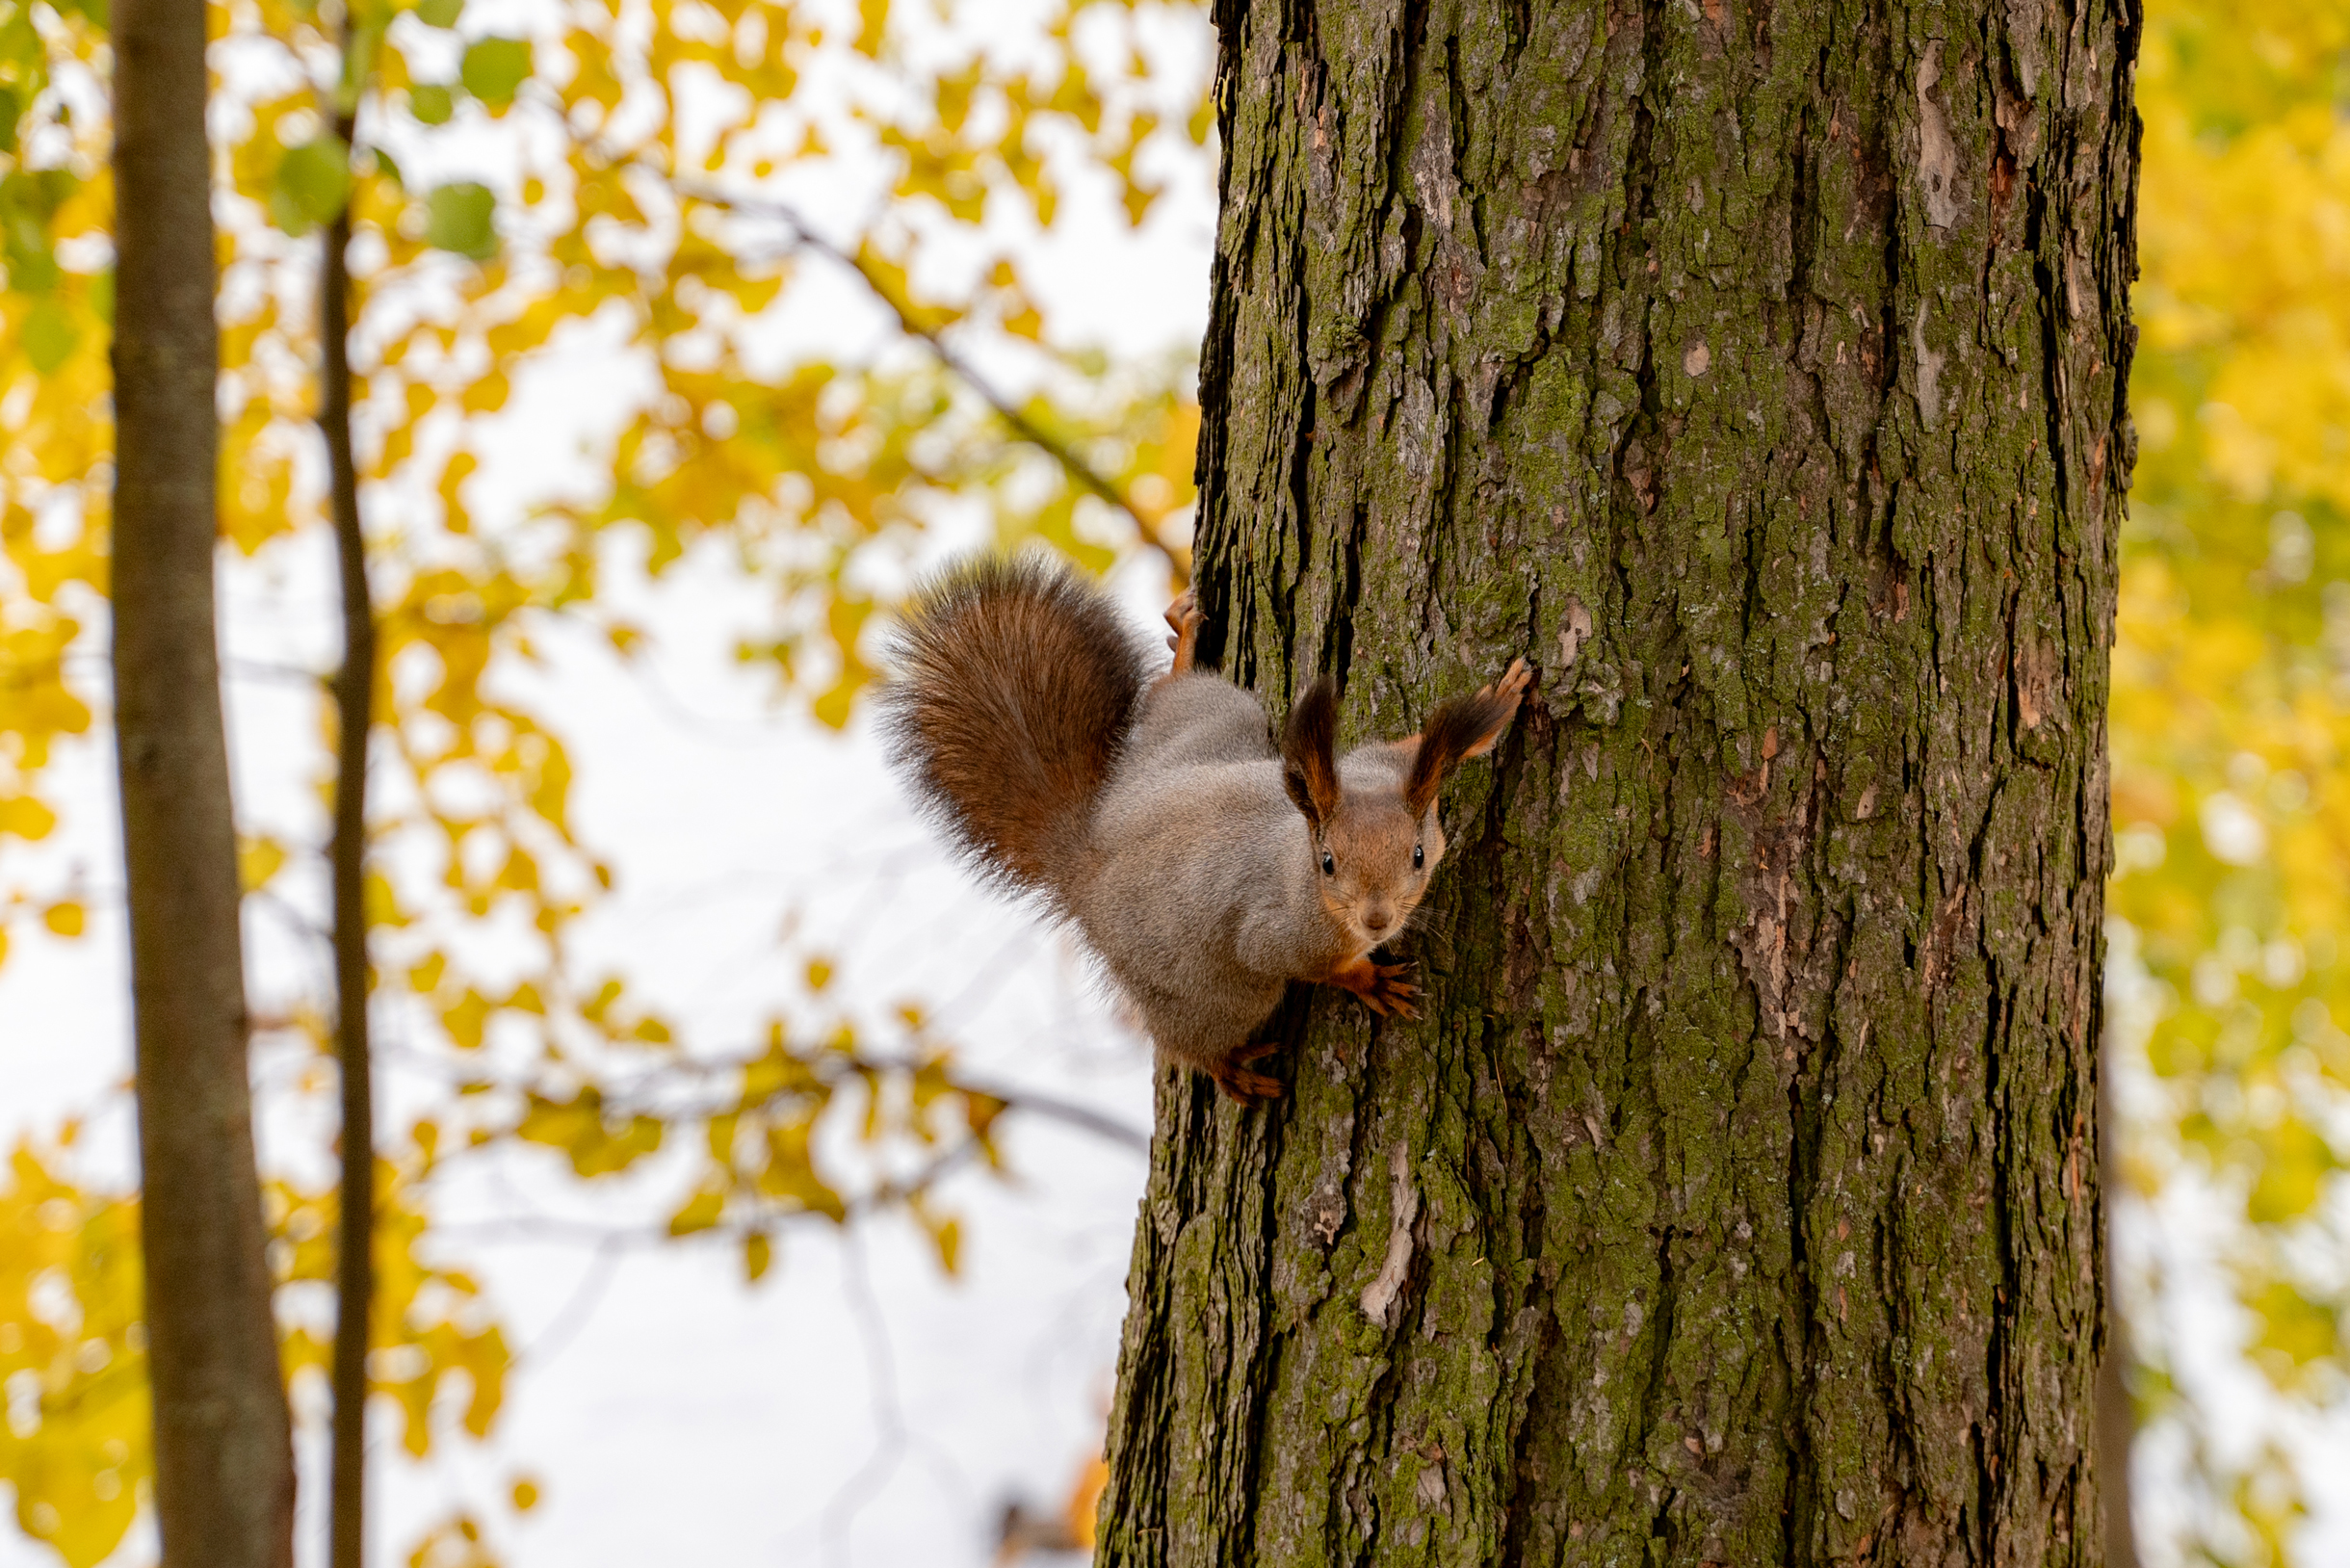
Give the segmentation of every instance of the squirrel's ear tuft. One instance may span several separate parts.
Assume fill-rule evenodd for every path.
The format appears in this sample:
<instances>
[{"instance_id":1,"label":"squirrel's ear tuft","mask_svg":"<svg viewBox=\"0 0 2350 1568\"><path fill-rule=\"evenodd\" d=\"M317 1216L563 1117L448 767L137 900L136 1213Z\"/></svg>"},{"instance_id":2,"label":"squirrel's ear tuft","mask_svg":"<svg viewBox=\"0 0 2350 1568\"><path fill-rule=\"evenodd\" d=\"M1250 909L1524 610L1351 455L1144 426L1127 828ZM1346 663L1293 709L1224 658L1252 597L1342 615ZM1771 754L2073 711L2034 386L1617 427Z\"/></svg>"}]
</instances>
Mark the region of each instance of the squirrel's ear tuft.
<instances>
[{"instance_id":1,"label":"squirrel's ear tuft","mask_svg":"<svg viewBox=\"0 0 2350 1568\"><path fill-rule=\"evenodd\" d=\"M1468 696L1449 698L1438 704L1424 727L1405 785L1406 805L1416 819L1425 815L1446 776L1462 760L1486 754L1516 714L1529 680L1523 659L1513 664L1501 682Z\"/></svg>"},{"instance_id":2,"label":"squirrel's ear tuft","mask_svg":"<svg viewBox=\"0 0 2350 1568\"><path fill-rule=\"evenodd\" d=\"M1335 816L1341 797L1334 754L1338 701L1337 689L1329 677L1319 677L1310 685L1291 711L1283 740L1284 784L1292 800L1317 831Z\"/></svg>"}]
</instances>

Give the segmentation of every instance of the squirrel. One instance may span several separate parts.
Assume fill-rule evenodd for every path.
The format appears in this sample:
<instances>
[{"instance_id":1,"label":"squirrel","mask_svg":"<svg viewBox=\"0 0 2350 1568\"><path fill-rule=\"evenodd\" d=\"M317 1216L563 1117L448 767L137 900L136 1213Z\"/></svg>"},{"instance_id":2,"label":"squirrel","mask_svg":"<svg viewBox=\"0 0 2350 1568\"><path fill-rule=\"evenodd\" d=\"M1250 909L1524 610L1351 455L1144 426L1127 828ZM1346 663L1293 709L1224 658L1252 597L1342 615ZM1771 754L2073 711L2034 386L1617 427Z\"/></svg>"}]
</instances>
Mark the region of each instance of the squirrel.
<instances>
[{"instance_id":1,"label":"squirrel","mask_svg":"<svg viewBox=\"0 0 2350 1568\"><path fill-rule=\"evenodd\" d=\"M1277 749L1260 698L1193 664L1203 613L1188 590L1166 610L1172 666L1151 679L1141 644L1108 598L1072 569L1041 558L982 555L952 567L914 593L893 631L879 705L889 757L921 805L984 880L1040 900L1073 925L1145 1022L1160 1055L1207 1073L1226 1095L1244 1104L1280 1095L1281 1082L1253 1067L1278 1046L1251 1041L1293 980L1345 987L1381 1015L1418 1016L1410 964L1373 958L1410 921L1447 847L1434 806L1441 783L1459 762L1487 754L1514 717L1532 678L1523 658L1475 694L1440 701L1420 733L1334 754L1339 693L1329 677L1316 679L1294 705Z\"/></svg>"}]
</instances>

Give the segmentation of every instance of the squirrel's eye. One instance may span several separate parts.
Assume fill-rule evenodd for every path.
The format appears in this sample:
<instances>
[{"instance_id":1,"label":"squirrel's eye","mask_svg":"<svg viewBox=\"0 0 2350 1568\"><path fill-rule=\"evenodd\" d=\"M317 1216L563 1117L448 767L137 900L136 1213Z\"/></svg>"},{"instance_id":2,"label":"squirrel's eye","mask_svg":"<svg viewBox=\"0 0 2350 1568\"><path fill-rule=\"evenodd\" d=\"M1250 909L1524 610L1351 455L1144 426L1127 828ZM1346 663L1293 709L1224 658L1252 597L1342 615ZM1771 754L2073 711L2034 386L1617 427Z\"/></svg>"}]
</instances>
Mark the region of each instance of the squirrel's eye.
<instances>
[{"instance_id":1,"label":"squirrel's eye","mask_svg":"<svg viewBox=\"0 0 2350 1568\"><path fill-rule=\"evenodd\" d=\"M1423 869L1424 865L1424 852L1423 846L1416 844L1413 853L1413 866L1415 870Z\"/></svg>"},{"instance_id":2,"label":"squirrel's eye","mask_svg":"<svg viewBox=\"0 0 2350 1568\"><path fill-rule=\"evenodd\" d=\"M1335 876L1335 867L1334 858L1326 849L1321 854L1321 869L1326 876Z\"/></svg>"}]
</instances>

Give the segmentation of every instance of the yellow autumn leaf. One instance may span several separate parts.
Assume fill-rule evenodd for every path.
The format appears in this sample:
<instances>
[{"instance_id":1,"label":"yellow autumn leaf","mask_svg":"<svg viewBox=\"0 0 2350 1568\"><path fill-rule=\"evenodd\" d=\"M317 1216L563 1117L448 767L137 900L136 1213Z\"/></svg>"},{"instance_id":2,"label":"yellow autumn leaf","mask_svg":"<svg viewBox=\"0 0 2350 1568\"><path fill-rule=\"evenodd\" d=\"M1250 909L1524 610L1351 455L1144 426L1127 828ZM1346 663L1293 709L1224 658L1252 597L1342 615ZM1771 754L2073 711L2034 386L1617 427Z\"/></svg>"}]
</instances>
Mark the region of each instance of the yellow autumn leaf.
<instances>
[{"instance_id":1,"label":"yellow autumn leaf","mask_svg":"<svg viewBox=\"0 0 2350 1568\"><path fill-rule=\"evenodd\" d=\"M2248 1303L2259 1323L2255 1351L2270 1364L2280 1382L2303 1376L2313 1364L2338 1357L2341 1346L2339 1314L2330 1303L2313 1302L2291 1283L2279 1278L2260 1288Z\"/></svg>"},{"instance_id":2,"label":"yellow autumn leaf","mask_svg":"<svg viewBox=\"0 0 2350 1568\"><path fill-rule=\"evenodd\" d=\"M717 1225L723 1212L725 1194L722 1190L706 1189L695 1191L671 1217L668 1223L669 1235L683 1236L709 1229Z\"/></svg>"},{"instance_id":3,"label":"yellow autumn leaf","mask_svg":"<svg viewBox=\"0 0 2350 1568\"><path fill-rule=\"evenodd\" d=\"M266 834L240 838L238 847L240 884L247 893L255 892L266 886L288 860L288 850L282 843Z\"/></svg>"},{"instance_id":4,"label":"yellow autumn leaf","mask_svg":"<svg viewBox=\"0 0 2350 1568\"><path fill-rule=\"evenodd\" d=\"M2259 1173L2248 1200L2247 1213L2256 1223L2274 1223L2302 1217L2315 1207L2326 1178L2339 1167L2323 1134L2297 1116L2287 1115L2261 1141Z\"/></svg>"},{"instance_id":5,"label":"yellow autumn leaf","mask_svg":"<svg viewBox=\"0 0 2350 1568\"><path fill-rule=\"evenodd\" d=\"M0 834L11 834L26 840L37 841L45 838L54 827L57 820L55 812L38 798L24 794L0 799Z\"/></svg>"}]
</instances>

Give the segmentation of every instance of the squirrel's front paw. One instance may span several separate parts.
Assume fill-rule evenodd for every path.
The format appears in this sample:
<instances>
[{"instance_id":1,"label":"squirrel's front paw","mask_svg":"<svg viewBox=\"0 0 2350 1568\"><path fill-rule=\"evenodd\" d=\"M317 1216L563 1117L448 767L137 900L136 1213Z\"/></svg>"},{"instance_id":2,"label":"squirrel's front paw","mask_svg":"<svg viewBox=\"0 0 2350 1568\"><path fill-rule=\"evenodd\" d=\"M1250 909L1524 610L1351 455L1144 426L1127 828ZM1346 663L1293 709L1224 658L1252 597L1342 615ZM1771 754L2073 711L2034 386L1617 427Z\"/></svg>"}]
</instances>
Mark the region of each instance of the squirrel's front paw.
<instances>
[{"instance_id":1,"label":"squirrel's front paw","mask_svg":"<svg viewBox=\"0 0 2350 1568\"><path fill-rule=\"evenodd\" d=\"M1382 1016L1395 1016L1409 1020L1419 1017L1418 998L1421 991L1410 980L1415 966L1407 961L1392 964L1370 964L1371 980L1359 993L1368 1006Z\"/></svg>"}]
</instances>

